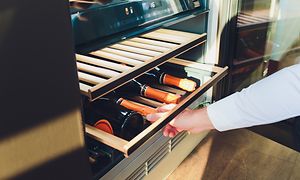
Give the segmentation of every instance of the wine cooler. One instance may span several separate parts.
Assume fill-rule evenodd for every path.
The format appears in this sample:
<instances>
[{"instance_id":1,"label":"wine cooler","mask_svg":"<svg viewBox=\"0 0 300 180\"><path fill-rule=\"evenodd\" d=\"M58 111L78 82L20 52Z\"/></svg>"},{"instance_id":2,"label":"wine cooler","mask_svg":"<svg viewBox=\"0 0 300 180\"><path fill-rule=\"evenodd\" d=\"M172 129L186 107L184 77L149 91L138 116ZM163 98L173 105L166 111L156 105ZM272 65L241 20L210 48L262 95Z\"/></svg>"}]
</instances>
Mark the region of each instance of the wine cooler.
<instances>
[{"instance_id":1,"label":"wine cooler","mask_svg":"<svg viewBox=\"0 0 300 180\"><path fill-rule=\"evenodd\" d=\"M184 1L192 6L186 7L182 4L175 5L182 12L176 12L172 1L148 1L126 2L128 3L113 2L105 8L96 4L89 3L87 8L78 10L78 5L84 3L75 1L71 3L71 14L76 43L76 61L78 72L79 84L82 96L87 149L94 177L102 179L122 179L163 178L167 176L200 141L204 137L205 133L198 135L190 135L184 131L172 139L162 136L161 130L169 121L186 108L199 108L212 102L212 93L211 88L226 75L227 69L205 63L206 43L208 38L207 23L209 12L206 6L206 2L196 2ZM146 115L155 112L158 107L171 102L178 105L165 116L154 122L146 121ZM122 8L126 11L118 10L119 14L124 13L124 20L119 17L107 17L110 21L102 20L103 14ZM169 163L175 163L163 172L159 167L167 158L173 158ZM185 143L189 143L188 147L180 147ZM178 155L177 149L183 149ZM180 153L187 153L179 158ZM100 25L105 27L98 30Z\"/></svg>"},{"instance_id":2,"label":"wine cooler","mask_svg":"<svg viewBox=\"0 0 300 180\"><path fill-rule=\"evenodd\" d=\"M25 161L16 158L14 162L22 162L7 167L14 167L5 177L21 177L30 178L39 177L77 179L88 179L89 174L92 179L159 179L166 178L184 159L205 136L207 132L196 134L182 132L173 138L162 136L163 127L186 108L202 108L214 101L219 84L227 74L227 67L218 67L218 54L219 38L217 33L218 11L216 4L208 0L144 0L80 1L74 0L67 2L54 0L48 3L39 11L25 14L32 9L36 9L32 3L27 6L21 3L19 7L25 15L19 17L37 28L22 29L29 34L22 38L35 39L26 41L29 44L14 43L12 50L20 46L20 54L11 52L9 57L23 55L28 60L22 65L33 78L26 81L21 66L17 66L22 86L13 89L23 88L23 95L14 96L14 101L27 102L24 107L28 113L23 114L37 121L20 121L20 131L25 133L31 127L49 127L33 137L44 141L21 141L29 144L37 142L33 149L42 149L37 154L29 153L26 166L21 166ZM146 120L146 114L155 113L158 107L171 103L177 105L154 123ZM42 12L49 18L41 21L41 16L36 16ZM6 96L2 102L11 102L11 96ZM55 119L59 114L71 114ZM32 150L24 148L23 155ZM29 116L38 112L40 116ZM56 126L50 124L49 122L61 124ZM15 131L7 132L7 137ZM17 61L7 61L7 63L21 62ZM9 10L6 17L11 17ZM9 93L19 94L14 90ZM15 114L8 111L8 116ZM9 153L11 146L6 146ZM11 158L19 157L19 153ZM55 11L47 7L54 7ZM14 128L19 126L11 124Z\"/></svg>"}]
</instances>

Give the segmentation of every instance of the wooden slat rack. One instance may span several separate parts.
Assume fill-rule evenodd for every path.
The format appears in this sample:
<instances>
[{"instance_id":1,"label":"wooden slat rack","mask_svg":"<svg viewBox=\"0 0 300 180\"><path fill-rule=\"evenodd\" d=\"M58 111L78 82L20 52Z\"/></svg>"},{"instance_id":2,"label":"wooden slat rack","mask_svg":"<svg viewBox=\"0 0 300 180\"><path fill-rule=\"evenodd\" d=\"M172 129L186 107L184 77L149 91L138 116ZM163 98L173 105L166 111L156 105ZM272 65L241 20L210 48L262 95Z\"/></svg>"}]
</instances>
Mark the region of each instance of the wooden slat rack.
<instances>
[{"instance_id":1,"label":"wooden slat rack","mask_svg":"<svg viewBox=\"0 0 300 180\"><path fill-rule=\"evenodd\" d=\"M80 89L83 94L89 97L91 102L124 84L134 78L139 76L157 66L163 63L167 60L180 54L206 41L206 34L197 34L161 28L151 32L129 39L123 41L98 50L93 51L85 55L76 54L76 57L78 69L78 74L80 82Z\"/></svg>"}]
</instances>

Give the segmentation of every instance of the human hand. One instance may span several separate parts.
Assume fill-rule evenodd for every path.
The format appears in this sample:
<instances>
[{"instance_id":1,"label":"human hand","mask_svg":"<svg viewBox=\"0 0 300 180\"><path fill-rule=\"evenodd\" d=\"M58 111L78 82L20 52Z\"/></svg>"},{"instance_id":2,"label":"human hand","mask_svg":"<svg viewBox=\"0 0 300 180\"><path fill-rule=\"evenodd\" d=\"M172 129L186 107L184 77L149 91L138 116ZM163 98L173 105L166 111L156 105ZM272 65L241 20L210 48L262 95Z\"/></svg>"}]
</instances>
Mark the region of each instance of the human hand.
<instances>
[{"instance_id":1,"label":"human hand","mask_svg":"<svg viewBox=\"0 0 300 180\"><path fill-rule=\"evenodd\" d=\"M214 128L208 116L206 108L202 108L202 109L193 110L189 109L186 109L174 118L171 122L167 124L163 131L164 136L174 137L175 135L184 130L186 130L192 133L197 133L201 132L205 130L214 129ZM153 122L157 120L161 117L165 115L168 111L172 110L176 105L177 104L170 104L157 108L157 113L147 115L146 118L151 122Z\"/></svg>"}]
</instances>

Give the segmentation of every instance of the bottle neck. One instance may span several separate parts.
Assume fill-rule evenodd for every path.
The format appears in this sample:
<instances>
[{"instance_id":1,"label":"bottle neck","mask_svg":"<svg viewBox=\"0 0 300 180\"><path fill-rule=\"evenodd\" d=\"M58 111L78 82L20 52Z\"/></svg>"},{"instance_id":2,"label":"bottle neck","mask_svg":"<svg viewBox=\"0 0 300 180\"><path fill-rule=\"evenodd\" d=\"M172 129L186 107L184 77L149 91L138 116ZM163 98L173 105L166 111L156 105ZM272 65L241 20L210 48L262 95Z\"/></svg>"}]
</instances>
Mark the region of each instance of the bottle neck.
<instances>
[{"instance_id":1,"label":"bottle neck","mask_svg":"<svg viewBox=\"0 0 300 180\"><path fill-rule=\"evenodd\" d=\"M161 71L157 66L156 68L155 68L152 70L148 72L147 73L148 76L152 76L158 83L163 84L163 80L165 75L165 73Z\"/></svg>"},{"instance_id":2,"label":"bottle neck","mask_svg":"<svg viewBox=\"0 0 300 180\"><path fill-rule=\"evenodd\" d=\"M159 84L164 84L164 79L166 74L164 73L160 73L159 80L158 78Z\"/></svg>"},{"instance_id":3,"label":"bottle neck","mask_svg":"<svg viewBox=\"0 0 300 180\"><path fill-rule=\"evenodd\" d=\"M140 90L140 94L141 96L145 96L146 92L148 86L146 85L142 85Z\"/></svg>"},{"instance_id":4,"label":"bottle neck","mask_svg":"<svg viewBox=\"0 0 300 180\"><path fill-rule=\"evenodd\" d=\"M121 106L126 107L128 109L132 110L141 114L142 115L147 116L145 115L156 113L156 110L153 108L143 105L132 102L122 98L120 98L118 102Z\"/></svg>"}]
</instances>

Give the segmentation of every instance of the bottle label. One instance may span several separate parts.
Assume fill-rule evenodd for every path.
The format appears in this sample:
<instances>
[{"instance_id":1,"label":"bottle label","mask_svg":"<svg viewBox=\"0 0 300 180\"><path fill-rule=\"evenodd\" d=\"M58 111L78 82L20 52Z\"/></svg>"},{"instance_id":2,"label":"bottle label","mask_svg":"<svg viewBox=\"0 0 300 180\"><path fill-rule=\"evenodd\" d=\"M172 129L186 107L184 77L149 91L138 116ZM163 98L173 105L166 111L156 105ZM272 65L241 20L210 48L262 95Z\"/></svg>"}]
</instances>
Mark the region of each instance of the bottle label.
<instances>
[{"instance_id":1,"label":"bottle label","mask_svg":"<svg viewBox=\"0 0 300 180\"><path fill-rule=\"evenodd\" d=\"M96 128L106 132L110 134L114 134L113 129L110 123L108 123L110 122L104 119L102 119L98 121L94 124L94 128L95 126Z\"/></svg>"},{"instance_id":2,"label":"bottle label","mask_svg":"<svg viewBox=\"0 0 300 180\"><path fill-rule=\"evenodd\" d=\"M156 110L150 107L145 106L133 103L127 100L122 99L121 103L120 101L120 105L121 105L127 108L128 109L135 111L145 116L149 114L157 113L156 112Z\"/></svg>"}]
</instances>

